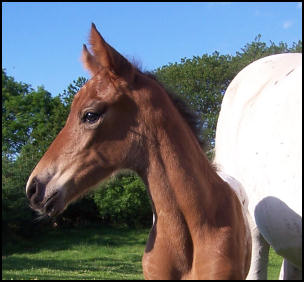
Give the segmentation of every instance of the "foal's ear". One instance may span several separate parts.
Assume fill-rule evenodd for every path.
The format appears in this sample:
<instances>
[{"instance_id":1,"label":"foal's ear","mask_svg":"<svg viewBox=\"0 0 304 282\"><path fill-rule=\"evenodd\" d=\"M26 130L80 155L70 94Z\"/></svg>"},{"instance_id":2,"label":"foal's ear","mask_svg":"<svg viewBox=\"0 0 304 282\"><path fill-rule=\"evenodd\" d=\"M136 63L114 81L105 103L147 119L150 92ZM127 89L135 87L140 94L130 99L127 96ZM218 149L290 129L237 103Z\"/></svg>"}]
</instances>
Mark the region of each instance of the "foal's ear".
<instances>
[{"instance_id":1,"label":"foal's ear","mask_svg":"<svg viewBox=\"0 0 304 282\"><path fill-rule=\"evenodd\" d=\"M95 58L88 50L85 44L83 44L82 57L82 61L84 65L85 68L89 71L93 77L101 68L101 67L98 63Z\"/></svg>"},{"instance_id":2,"label":"foal's ear","mask_svg":"<svg viewBox=\"0 0 304 282\"><path fill-rule=\"evenodd\" d=\"M90 36L90 44L91 44L95 60L101 67L109 69L113 73L123 77L128 80L133 79L134 72L134 68L131 63L105 41L96 28L93 22L92 24Z\"/></svg>"}]
</instances>

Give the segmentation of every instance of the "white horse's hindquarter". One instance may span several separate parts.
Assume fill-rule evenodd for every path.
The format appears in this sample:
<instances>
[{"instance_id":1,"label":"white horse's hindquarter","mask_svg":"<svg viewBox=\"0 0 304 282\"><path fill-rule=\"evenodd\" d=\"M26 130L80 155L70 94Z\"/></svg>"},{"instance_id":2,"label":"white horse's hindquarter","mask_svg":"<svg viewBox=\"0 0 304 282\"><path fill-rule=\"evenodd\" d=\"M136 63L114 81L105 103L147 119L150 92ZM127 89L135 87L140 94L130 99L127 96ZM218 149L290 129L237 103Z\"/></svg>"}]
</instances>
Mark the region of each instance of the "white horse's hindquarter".
<instances>
[{"instance_id":1,"label":"white horse's hindquarter","mask_svg":"<svg viewBox=\"0 0 304 282\"><path fill-rule=\"evenodd\" d=\"M215 163L222 171L238 180L245 189L249 200L249 212L252 218L253 249L252 268L255 260L260 260L258 253L267 253L259 238L259 231L268 243L281 255L286 258L300 269L302 264L302 73L302 54L282 54L267 57L254 62L242 70L230 84L223 99L222 106L217 125L215 151ZM255 271L259 273L260 269L251 269L250 272ZM255 236L254 228L259 229ZM254 278L259 278L258 273Z\"/></svg>"}]
</instances>

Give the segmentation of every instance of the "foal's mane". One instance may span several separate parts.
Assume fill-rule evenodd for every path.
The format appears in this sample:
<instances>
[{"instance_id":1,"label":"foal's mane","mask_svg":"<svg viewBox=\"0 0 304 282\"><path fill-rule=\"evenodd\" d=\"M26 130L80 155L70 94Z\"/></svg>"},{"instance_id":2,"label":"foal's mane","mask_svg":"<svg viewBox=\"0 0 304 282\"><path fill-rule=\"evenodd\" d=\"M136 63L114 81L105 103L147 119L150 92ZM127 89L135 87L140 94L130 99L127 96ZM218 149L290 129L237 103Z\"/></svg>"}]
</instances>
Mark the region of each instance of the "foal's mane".
<instances>
[{"instance_id":1,"label":"foal's mane","mask_svg":"<svg viewBox=\"0 0 304 282\"><path fill-rule=\"evenodd\" d=\"M165 86L157 79L156 75L150 72L143 72L139 71L157 83L163 88L177 109L196 137L202 148L205 149L207 144L206 145L206 141L202 139L202 131L201 127L202 123L198 114L197 114L192 110L183 97L171 91Z\"/></svg>"}]
</instances>

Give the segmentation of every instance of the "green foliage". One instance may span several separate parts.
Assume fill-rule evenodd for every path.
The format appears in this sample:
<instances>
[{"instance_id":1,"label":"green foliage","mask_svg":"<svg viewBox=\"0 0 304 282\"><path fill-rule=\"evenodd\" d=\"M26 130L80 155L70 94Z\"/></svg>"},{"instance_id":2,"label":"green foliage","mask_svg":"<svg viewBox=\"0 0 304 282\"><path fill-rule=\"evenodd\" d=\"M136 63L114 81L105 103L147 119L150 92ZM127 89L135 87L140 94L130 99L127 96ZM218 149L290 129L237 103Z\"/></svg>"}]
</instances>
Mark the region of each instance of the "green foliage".
<instances>
[{"instance_id":1,"label":"green foliage","mask_svg":"<svg viewBox=\"0 0 304 282\"><path fill-rule=\"evenodd\" d=\"M236 56L234 56L233 61L234 68L239 72L242 69L254 61L267 56L276 54L302 52L302 41L298 41L298 43L293 43L290 48L286 43L280 42L277 46L274 42L270 41L270 47L265 42L261 42L261 34L258 34L255 38L253 42L245 45L244 48L241 48L241 52L236 52Z\"/></svg>"},{"instance_id":2,"label":"green foliage","mask_svg":"<svg viewBox=\"0 0 304 282\"><path fill-rule=\"evenodd\" d=\"M76 80L73 80L73 83L68 86L66 90L64 90L62 94L59 94L59 96L63 104L67 107L68 111L69 112L73 99L75 95L87 81L86 78L82 77L80 77ZM68 113L67 114L68 116Z\"/></svg>"},{"instance_id":3,"label":"green foliage","mask_svg":"<svg viewBox=\"0 0 304 282\"><path fill-rule=\"evenodd\" d=\"M3 93L2 102L2 154L4 154L9 158L16 158L24 147L31 145L37 149L44 152L63 126L67 116L60 115L63 110L63 106L58 97L52 98L50 93L46 91L43 87L38 87L36 92L26 84L14 82L13 78L9 77L2 70L2 89Z\"/></svg>"},{"instance_id":4,"label":"green foliage","mask_svg":"<svg viewBox=\"0 0 304 282\"><path fill-rule=\"evenodd\" d=\"M2 159L2 243L5 243L13 238L15 234L21 234L25 236L33 229L35 224L33 220L34 216L34 212L29 208L29 204L25 194L25 184L31 170L27 168L31 165L27 166L20 160L14 162L4 156Z\"/></svg>"},{"instance_id":5,"label":"green foliage","mask_svg":"<svg viewBox=\"0 0 304 282\"><path fill-rule=\"evenodd\" d=\"M4 157L2 160L2 221L12 221L21 216L16 213L9 210L17 211L15 210L23 211L27 210L28 203L25 201L24 192L24 184L22 188L21 184L23 179L22 175L18 175L16 178L16 170L18 169L19 172L22 172L19 165L15 164L6 158ZM27 213L22 212L23 216L27 218Z\"/></svg>"},{"instance_id":6,"label":"green foliage","mask_svg":"<svg viewBox=\"0 0 304 282\"><path fill-rule=\"evenodd\" d=\"M213 144L215 128L222 99L225 90L235 75L235 73L230 71L231 67L231 56L218 55L220 54L218 52L214 52L212 56L204 55L201 57L194 57L191 59L182 59L180 63L171 64L167 66L157 69L155 74L162 83L168 86L170 90L182 96L192 108L201 118L203 133L202 139L206 138L208 144Z\"/></svg>"},{"instance_id":7,"label":"green foliage","mask_svg":"<svg viewBox=\"0 0 304 282\"><path fill-rule=\"evenodd\" d=\"M100 185L99 189L94 194L94 200L97 206L99 214L103 221L103 222L119 224L126 224L130 226L143 225L151 225L152 215L151 208L145 186L141 180L133 172L124 172L116 175Z\"/></svg>"},{"instance_id":8,"label":"green foliage","mask_svg":"<svg viewBox=\"0 0 304 282\"><path fill-rule=\"evenodd\" d=\"M23 83L19 83L15 82L13 78L6 75L5 70L2 69L2 156L4 153L8 157L14 154L19 152L23 145L27 143L28 137L28 133L29 129L28 124L24 123L26 120L25 114L27 110L27 103L24 101L27 94L32 90L29 85Z\"/></svg>"},{"instance_id":9,"label":"green foliage","mask_svg":"<svg viewBox=\"0 0 304 282\"><path fill-rule=\"evenodd\" d=\"M29 208L29 204L25 194L25 186L28 178L31 172L64 125L67 118L70 106L67 101L74 96L83 79L79 78L75 87L71 84L63 97L67 103L63 103L59 97L54 97L42 87L38 87L36 91L26 84L14 81L12 77L6 75L5 70L2 70L2 172L2 227L5 232L2 239L5 241L11 232L18 232L22 228L22 234L24 234L36 225L35 220L38 216Z\"/></svg>"},{"instance_id":10,"label":"green foliage","mask_svg":"<svg viewBox=\"0 0 304 282\"><path fill-rule=\"evenodd\" d=\"M50 136L52 101L50 93L41 88L35 91L27 84L15 82L13 78L6 75L5 71L2 69L2 172L2 227L4 231L2 239L5 241L11 232L18 232L22 230L23 235L33 227L33 218L34 212L29 208L29 204L25 194L25 186L29 175L37 162L41 157L45 150L46 142L51 142L51 139L55 136L55 132Z\"/></svg>"},{"instance_id":11,"label":"green foliage","mask_svg":"<svg viewBox=\"0 0 304 282\"><path fill-rule=\"evenodd\" d=\"M81 226L89 225L90 224L101 223L99 213L96 205L94 199L94 194L91 192L86 195L82 198L73 203L71 203L67 209L60 215L55 219L54 219L56 226L62 227Z\"/></svg>"}]
</instances>

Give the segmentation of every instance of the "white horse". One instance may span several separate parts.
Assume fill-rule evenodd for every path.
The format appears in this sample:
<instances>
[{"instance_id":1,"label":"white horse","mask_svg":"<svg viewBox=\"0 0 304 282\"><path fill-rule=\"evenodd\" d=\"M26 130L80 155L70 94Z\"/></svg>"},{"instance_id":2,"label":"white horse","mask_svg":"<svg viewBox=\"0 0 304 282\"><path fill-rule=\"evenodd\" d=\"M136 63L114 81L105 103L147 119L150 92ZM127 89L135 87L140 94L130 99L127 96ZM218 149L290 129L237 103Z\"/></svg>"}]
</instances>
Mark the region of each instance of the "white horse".
<instances>
[{"instance_id":1,"label":"white horse","mask_svg":"<svg viewBox=\"0 0 304 282\"><path fill-rule=\"evenodd\" d=\"M238 188L244 187L245 191L241 191L248 200L249 218L253 243L251 267L247 279L267 279L267 272L269 245L273 247L276 252L284 258L280 274L280 279L302 279L302 273L302 54L294 53L268 56L252 63L242 70L234 79L229 86L223 99L216 132L215 153L214 161L223 177L229 182L229 178L239 183Z\"/></svg>"}]
</instances>

